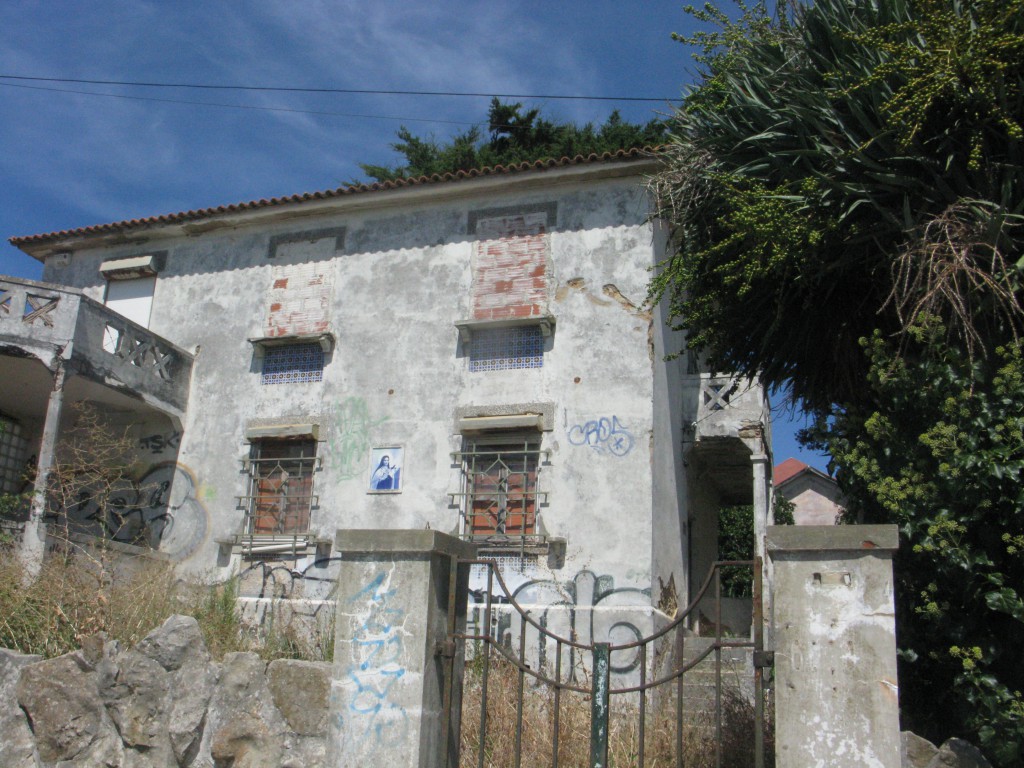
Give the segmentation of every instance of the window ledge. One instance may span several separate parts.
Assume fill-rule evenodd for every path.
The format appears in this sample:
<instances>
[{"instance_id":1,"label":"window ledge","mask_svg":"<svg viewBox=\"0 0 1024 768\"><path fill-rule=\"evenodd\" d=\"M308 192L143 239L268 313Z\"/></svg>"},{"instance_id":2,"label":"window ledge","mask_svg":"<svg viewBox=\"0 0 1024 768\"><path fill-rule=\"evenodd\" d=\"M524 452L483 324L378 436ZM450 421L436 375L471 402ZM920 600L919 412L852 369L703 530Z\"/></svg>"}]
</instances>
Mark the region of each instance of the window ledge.
<instances>
[{"instance_id":1,"label":"window ledge","mask_svg":"<svg viewBox=\"0 0 1024 768\"><path fill-rule=\"evenodd\" d=\"M455 322L455 326L458 330L461 342L467 343L471 342L473 333L480 331L512 327L539 326L544 337L552 336L555 326L555 317L551 315L534 316L509 318L493 320L461 320Z\"/></svg>"},{"instance_id":2,"label":"window ledge","mask_svg":"<svg viewBox=\"0 0 1024 768\"><path fill-rule=\"evenodd\" d=\"M280 346L309 343L318 343L325 354L330 353L334 346L335 340L333 334L329 333L301 334L271 337L249 337L248 342L253 345L257 358L263 357L267 348Z\"/></svg>"},{"instance_id":3,"label":"window ledge","mask_svg":"<svg viewBox=\"0 0 1024 768\"><path fill-rule=\"evenodd\" d=\"M555 554L560 554L564 557L566 546L566 539L559 537L550 537L542 535L534 535L520 536L496 534L488 535L469 535L462 537L477 545L479 558L487 558L489 554L496 555L507 555L513 553L547 556Z\"/></svg>"},{"instance_id":4,"label":"window ledge","mask_svg":"<svg viewBox=\"0 0 1024 768\"><path fill-rule=\"evenodd\" d=\"M314 551L329 550L332 541L310 533L304 534L239 534L231 538L217 539L216 543L225 549L229 549L231 554L239 554L245 557L267 555L286 555L305 556Z\"/></svg>"}]
</instances>

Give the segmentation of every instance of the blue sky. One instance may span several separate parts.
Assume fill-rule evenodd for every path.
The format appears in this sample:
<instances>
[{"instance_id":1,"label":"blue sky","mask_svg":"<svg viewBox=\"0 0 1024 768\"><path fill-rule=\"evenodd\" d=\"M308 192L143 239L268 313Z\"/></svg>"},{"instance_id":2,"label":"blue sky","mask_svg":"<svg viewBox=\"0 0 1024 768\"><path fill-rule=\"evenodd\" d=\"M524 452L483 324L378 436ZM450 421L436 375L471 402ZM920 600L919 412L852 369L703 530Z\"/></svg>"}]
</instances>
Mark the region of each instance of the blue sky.
<instances>
[{"instance_id":1,"label":"blue sky","mask_svg":"<svg viewBox=\"0 0 1024 768\"><path fill-rule=\"evenodd\" d=\"M589 0L585 2L508 2L456 0L443 4L410 0L261 2L250 0L41 2L0 3L0 76L347 89L656 97L656 103L521 99L552 119L602 123L614 107L632 121L646 121L676 100L695 73L689 50L669 37L672 32L689 32L690 21L679 0ZM441 140L484 120L489 98L293 93L152 88L0 79L0 273L37 278L40 266L7 243L7 238L228 203L337 187L362 177L358 163L395 164L401 159L389 148L400 125ZM822 468L825 461L797 451L784 413L775 424L776 461L792 455ZM210 102L233 107L203 106L176 102Z\"/></svg>"}]
</instances>

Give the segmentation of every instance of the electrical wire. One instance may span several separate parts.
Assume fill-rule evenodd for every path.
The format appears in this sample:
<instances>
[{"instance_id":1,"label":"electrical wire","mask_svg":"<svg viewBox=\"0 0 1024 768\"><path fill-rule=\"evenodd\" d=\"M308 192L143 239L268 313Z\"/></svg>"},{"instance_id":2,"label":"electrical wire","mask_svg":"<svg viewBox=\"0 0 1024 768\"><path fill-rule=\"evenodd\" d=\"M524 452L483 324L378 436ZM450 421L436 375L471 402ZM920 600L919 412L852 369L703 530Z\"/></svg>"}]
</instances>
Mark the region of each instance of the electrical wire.
<instances>
[{"instance_id":1,"label":"electrical wire","mask_svg":"<svg viewBox=\"0 0 1024 768\"><path fill-rule=\"evenodd\" d=\"M422 118L349 113L331 111L262 106L160 98L69 89L0 82L0 87L16 88L122 99L128 100L235 109L346 117L365 119L388 120L402 122L421 122L460 125L480 125L480 122L447 120L432 118Z\"/></svg>"},{"instance_id":2,"label":"electrical wire","mask_svg":"<svg viewBox=\"0 0 1024 768\"><path fill-rule=\"evenodd\" d=\"M25 76L0 74L0 79L43 82L159 88L186 88L190 89L317 93L376 95L396 95L442 97L482 97L565 100L612 101L621 102L654 102L665 103L679 100L679 98L623 96L593 96L574 94L534 94L399 90L326 88L229 85L106 80Z\"/></svg>"}]
</instances>

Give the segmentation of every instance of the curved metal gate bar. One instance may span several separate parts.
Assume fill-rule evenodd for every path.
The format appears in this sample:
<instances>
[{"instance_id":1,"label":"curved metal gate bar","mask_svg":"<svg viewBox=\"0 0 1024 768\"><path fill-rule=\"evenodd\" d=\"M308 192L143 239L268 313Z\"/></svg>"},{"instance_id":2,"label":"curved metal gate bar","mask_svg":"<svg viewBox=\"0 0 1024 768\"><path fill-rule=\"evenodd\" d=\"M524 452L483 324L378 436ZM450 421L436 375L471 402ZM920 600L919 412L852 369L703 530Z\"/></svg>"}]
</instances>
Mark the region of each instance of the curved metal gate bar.
<instances>
[{"instance_id":1,"label":"curved metal gate bar","mask_svg":"<svg viewBox=\"0 0 1024 768\"><path fill-rule=\"evenodd\" d=\"M553 689L551 766L559 768L559 733L563 692L575 692L591 696L590 765L594 768L607 768L610 701L611 695L638 694L638 749L636 766L644 768L649 694L660 686L675 684L675 764L680 768L684 765L684 677L713 654L715 661L715 767L722 767L722 650L752 648L754 663L754 708L753 749L755 768L764 767L764 690L763 669L770 664L771 655L763 652L761 559L750 561L716 561L690 605L667 625L648 636L629 643L581 643L574 637L562 637L548 630L517 603L493 559L459 560L460 567L485 566L487 574L482 635L455 632L455 613L450 613L447 671L451 682L456 654L465 659L465 642L472 641L484 649L481 667L481 703L479 717L479 743L476 766L485 767L488 710L487 705L492 652L513 666L517 674L515 732L512 766L521 767L525 680L527 676ZM721 569L739 567L752 569L753 630L750 639L727 639L722 637L721 604ZM715 641L689 661L685 661L686 625L703 601L714 584ZM514 653L491 634L495 577L504 599L502 604L519 616L518 653ZM639 659L639 684L616 687L611 686L612 654L635 651ZM553 676L548 674L543 663L534 670L526 660L527 627L536 631L542 648L550 641L556 646ZM648 680L652 644L665 638L676 631L671 669ZM577 651L581 659L589 654L591 678L590 686L574 681ZM569 648L571 669L563 681L563 657ZM446 700L445 717L448 721L453 715Z\"/></svg>"}]
</instances>

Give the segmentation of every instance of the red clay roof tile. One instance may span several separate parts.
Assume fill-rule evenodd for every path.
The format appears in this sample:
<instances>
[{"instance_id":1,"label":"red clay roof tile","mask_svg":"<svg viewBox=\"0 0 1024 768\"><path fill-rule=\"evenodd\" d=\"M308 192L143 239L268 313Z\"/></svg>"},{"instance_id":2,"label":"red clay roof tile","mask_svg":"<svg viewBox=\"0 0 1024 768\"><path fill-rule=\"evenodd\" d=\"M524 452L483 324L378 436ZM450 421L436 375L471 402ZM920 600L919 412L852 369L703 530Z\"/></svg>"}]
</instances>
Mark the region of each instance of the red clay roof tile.
<instances>
[{"instance_id":1,"label":"red clay roof tile","mask_svg":"<svg viewBox=\"0 0 1024 768\"><path fill-rule=\"evenodd\" d=\"M778 486L804 471L809 469L809 465L794 458L789 458L773 468L773 485Z\"/></svg>"},{"instance_id":2,"label":"red clay roof tile","mask_svg":"<svg viewBox=\"0 0 1024 768\"><path fill-rule=\"evenodd\" d=\"M356 194L455 181L491 175L517 173L531 170L630 159L653 155L655 148L634 149L583 156L566 157L478 169L465 170L449 173L346 186L334 189L252 201L95 225L34 235L9 238L9 242L17 247L70 237L92 236L124 231L156 224L171 224L207 218L221 213L251 210L314 199L326 199Z\"/></svg>"}]
</instances>

